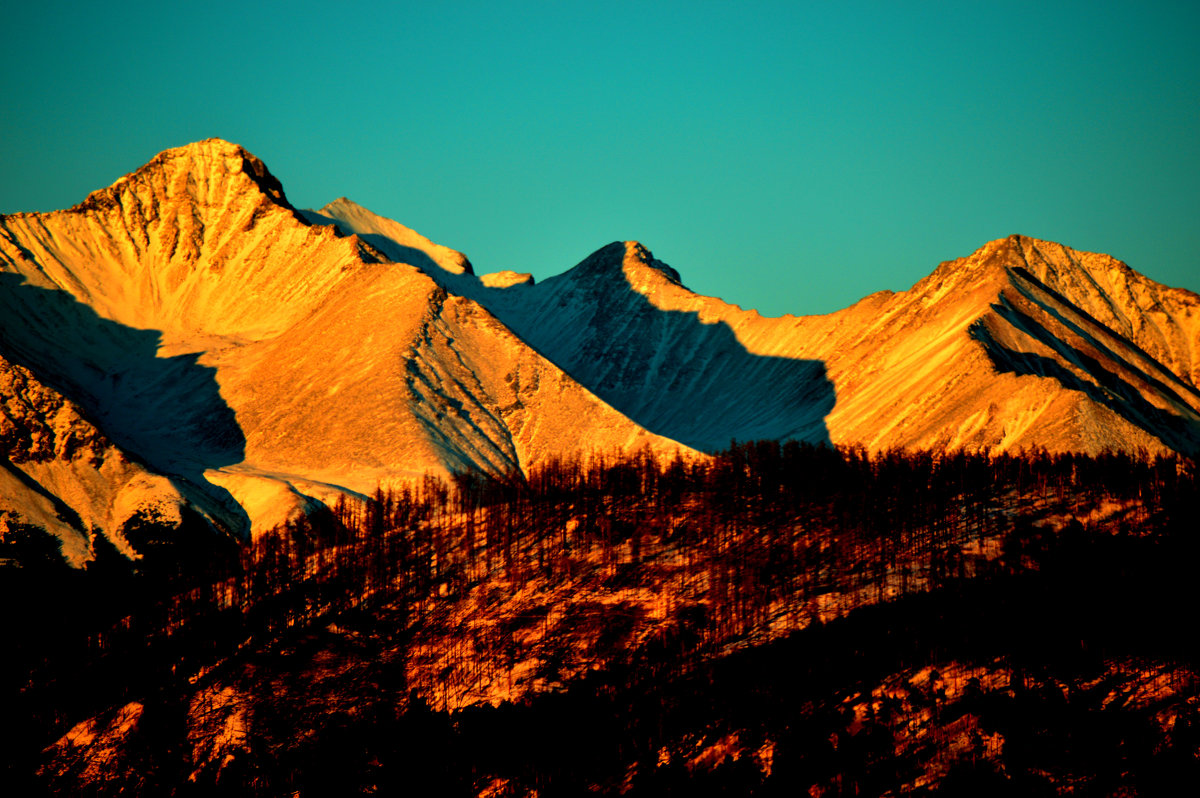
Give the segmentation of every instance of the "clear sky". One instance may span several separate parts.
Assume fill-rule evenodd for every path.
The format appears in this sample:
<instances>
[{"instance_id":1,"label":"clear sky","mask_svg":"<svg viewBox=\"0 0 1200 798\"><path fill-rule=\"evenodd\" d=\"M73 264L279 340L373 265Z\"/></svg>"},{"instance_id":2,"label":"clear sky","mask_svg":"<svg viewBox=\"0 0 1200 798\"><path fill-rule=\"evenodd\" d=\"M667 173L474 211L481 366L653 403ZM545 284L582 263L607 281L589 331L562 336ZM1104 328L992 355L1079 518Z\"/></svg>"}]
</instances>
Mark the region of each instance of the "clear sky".
<instances>
[{"instance_id":1,"label":"clear sky","mask_svg":"<svg viewBox=\"0 0 1200 798\"><path fill-rule=\"evenodd\" d=\"M248 2L63 3L7 4L0 63L0 212L67 208L166 149L215 135L240 143L265 161L297 207L317 207L342 195L469 255L479 272L510 268L543 278L565 270L610 240L637 239L681 272L687 286L769 314L830 312L878 289L905 290L942 261L968 254L989 240L1017 232L1116 256L1156 280L1200 291L1200 2L1065 3L801 2L760 3Z\"/></svg>"}]
</instances>

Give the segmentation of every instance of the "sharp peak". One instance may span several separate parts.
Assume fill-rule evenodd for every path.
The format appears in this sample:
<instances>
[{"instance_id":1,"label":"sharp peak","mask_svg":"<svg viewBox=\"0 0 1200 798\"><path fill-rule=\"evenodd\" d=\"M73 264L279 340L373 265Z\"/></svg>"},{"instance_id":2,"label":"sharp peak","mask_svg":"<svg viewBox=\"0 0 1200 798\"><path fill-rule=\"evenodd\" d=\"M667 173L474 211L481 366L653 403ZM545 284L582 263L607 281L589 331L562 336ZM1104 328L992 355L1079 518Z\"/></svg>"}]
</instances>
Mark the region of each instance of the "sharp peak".
<instances>
[{"instance_id":1,"label":"sharp peak","mask_svg":"<svg viewBox=\"0 0 1200 798\"><path fill-rule=\"evenodd\" d=\"M1130 268L1121 261L1105 253L1077 249L1055 241L1018 234L1012 234L1003 238L993 240L978 248L970 257L975 258L991 256L999 254L1013 254L1027 261L1033 255L1053 266L1055 257L1074 262L1085 256L1100 258L1126 269Z\"/></svg>"},{"instance_id":2,"label":"sharp peak","mask_svg":"<svg viewBox=\"0 0 1200 798\"><path fill-rule=\"evenodd\" d=\"M977 252L992 251L1017 251L1023 253L1040 248L1055 248L1072 252L1076 251L1060 243L1046 239L1041 239L1017 233L1016 233L988 242L978 249Z\"/></svg>"},{"instance_id":3,"label":"sharp peak","mask_svg":"<svg viewBox=\"0 0 1200 798\"><path fill-rule=\"evenodd\" d=\"M649 249L635 239L623 242L626 258L631 258L646 263L651 263L655 261L653 255Z\"/></svg>"},{"instance_id":4,"label":"sharp peak","mask_svg":"<svg viewBox=\"0 0 1200 798\"><path fill-rule=\"evenodd\" d=\"M341 196L327 203L322 210L329 208L344 207L348 207L365 210L369 210L367 208L345 196Z\"/></svg>"},{"instance_id":5,"label":"sharp peak","mask_svg":"<svg viewBox=\"0 0 1200 798\"><path fill-rule=\"evenodd\" d=\"M278 182L267 168L263 161L240 145L220 138L209 138L176 147L167 149L159 153L142 167L134 172L133 175L157 169L172 168L194 171L217 167L226 167L230 159L240 159L242 163L242 171L253 177Z\"/></svg>"},{"instance_id":6,"label":"sharp peak","mask_svg":"<svg viewBox=\"0 0 1200 798\"><path fill-rule=\"evenodd\" d=\"M324 205L319 211L302 211L302 216L319 224L333 223L343 235L356 235L391 258L400 262L409 262L416 252L423 253L420 257L426 257L443 270L453 273L475 274L468 258L460 252L434 242L425 236L396 220L379 214L342 196Z\"/></svg>"},{"instance_id":7,"label":"sharp peak","mask_svg":"<svg viewBox=\"0 0 1200 798\"><path fill-rule=\"evenodd\" d=\"M1130 268L1106 255L1076 250L1054 241L1039 239L1019 234L1013 234L989 241L966 256L942 262L929 277L943 277L979 273L998 273L1010 270L1034 271L1037 266L1049 270L1082 268L1081 258L1102 258L1125 269Z\"/></svg>"},{"instance_id":8,"label":"sharp peak","mask_svg":"<svg viewBox=\"0 0 1200 798\"><path fill-rule=\"evenodd\" d=\"M210 154L239 155L253 157L245 148L234 142L218 137L211 137L175 147L169 148L159 153L159 157L174 154L190 153L195 154Z\"/></svg>"},{"instance_id":9,"label":"sharp peak","mask_svg":"<svg viewBox=\"0 0 1200 798\"><path fill-rule=\"evenodd\" d=\"M263 161L240 145L220 138L213 137L161 151L141 167L117 180L111 186L93 192L72 210L86 210L109 204L127 184L157 173L170 173L180 171L203 174L215 169L237 171L246 175L269 200L295 213L295 209L286 198L281 182L271 173Z\"/></svg>"},{"instance_id":10,"label":"sharp peak","mask_svg":"<svg viewBox=\"0 0 1200 798\"><path fill-rule=\"evenodd\" d=\"M1008 281L1014 278L1031 279L1043 285L1064 290L1064 287L1092 285L1109 291L1126 284L1136 284L1154 290L1162 289L1192 295L1188 290L1159 283L1120 260L1106 253L1075 249L1055 241L1014 234L985 243L968 256L943 262L929 275L916 283L911 290L951 283L963 287L975 284L979 281Z\"/></svg>"},{"instance_id":11,"label":"sharp peak","mask_svg":"<svg viewBox=\"0 0 1200 798\"><path fill-rule=\"evenodd\" d=\"M344 217L367 218L375 222L396 226L426 241L432 245L434 243L411 228L399 221L390 217L384 216L369 208L345 196L341 196L325 204L318 212L329 217L344 219Z\"/></svg>"},{"instance_id":12,"label":"sharp peak","mask_svg":"<svg viewBox=\"0 0 1200 798\"><path fill-rule=\"evenodd\" d=\"M578 266L603 264L614 265L621 264L628 260L648 265L661 264L661 262L655 260L650 250L638 241L631 240L627 241L614 241L595 250L586 258Z\"/></svg>"},{"instance_id":13,"label":"sharp peak","mask_svg":"<svg viewBox=\"0 0 1200 798\"><path fill-rule=\"evenodd\" d=\"M658 273L677 284L682 284L679 273L667 264L654 258L650 250L638 241L616 241L599 248L568 272L581 275L620 274L627 276L634 272L644 272L648 270Z\"/></svg>"},{"instance_id":14,"label":"sharp peak","mask_svg":"<svg viewBox=\"0 0 1200 798\"><path fill-rule=\"evenodd\" d=\"M1015 233L1006 236L990 240L978 247L967 256L948 261L945 263L956 263L968 260L978 261L982 259L1004 254L1022 254L1031 248L1039 245L1050 246L1062 246L1052 242L1038 239Z\"/></svg>"}]
</instances>

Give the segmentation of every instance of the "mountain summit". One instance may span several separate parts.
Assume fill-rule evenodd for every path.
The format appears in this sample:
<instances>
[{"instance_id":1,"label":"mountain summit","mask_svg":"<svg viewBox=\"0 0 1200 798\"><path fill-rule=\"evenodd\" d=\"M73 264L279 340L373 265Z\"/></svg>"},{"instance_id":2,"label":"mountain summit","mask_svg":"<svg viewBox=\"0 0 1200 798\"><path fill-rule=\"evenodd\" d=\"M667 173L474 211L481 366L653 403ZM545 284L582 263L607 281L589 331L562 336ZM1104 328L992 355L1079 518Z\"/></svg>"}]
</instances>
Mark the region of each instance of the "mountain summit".
<instances>
[{"instance_id":1,"label":"mountain summit","mask_svg":"<svg viewBox=\"0 0 1200 798\"><path fill-rule=\"evenodd\" d=\"M562 274L537 283L515 271L477 277L467 257L342 197L316 211L295 210L267 166L237 145L214 139L170 150L67 211L0 216L0 495L0 525L38 525L57 534L75 563L91 557L90 533L97 529L125 552L138 550L137 531L149 524L217 529L238 537L256 533L324 503L430 473L517 473L540 461L582 450L714 451L734 440L767 438L884 448L1097 451L1107 448L1200 454L1200 296L1155 283L1114 259L1016 235L988 243L968 257L944 263L906 292L873 294L847 309L823 316L770 318L688 290L677 272L636 242L610 243Z\"/></svg>"}]
</instances>

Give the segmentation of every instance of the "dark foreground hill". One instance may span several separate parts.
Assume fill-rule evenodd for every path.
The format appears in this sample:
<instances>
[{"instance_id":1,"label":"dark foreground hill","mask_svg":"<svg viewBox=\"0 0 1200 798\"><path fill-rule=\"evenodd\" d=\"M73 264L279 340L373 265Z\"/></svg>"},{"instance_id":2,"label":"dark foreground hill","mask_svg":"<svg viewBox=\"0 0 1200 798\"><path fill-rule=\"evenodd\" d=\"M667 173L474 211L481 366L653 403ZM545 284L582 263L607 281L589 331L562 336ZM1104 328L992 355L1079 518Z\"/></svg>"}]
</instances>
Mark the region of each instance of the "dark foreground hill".
<instances>
[{"instance_id":1,"label":"dark foreground hill","mask_svg":"<svg viewBox=\"0 0 1200 798\"><path fill-rule=\"evenodd\" d=\"M5 661L9 714L6 783L57 794L242 794L637 795L1166 794L1200 776L1200 653L1185 621L1197 608L1192 584L1199 502L1194 465L1174 458L885 454L766 443L741 446L703 462L646 457L550 463L523 482L462 477L451 491L433 481L291 525L215 568L183 563L171 584L157 584L120 572L120 557L60 577L94 582L29 593L47 615L102 582L127 602L62 631L54 650L19 643Z\"/></svg>"}]
</instances>

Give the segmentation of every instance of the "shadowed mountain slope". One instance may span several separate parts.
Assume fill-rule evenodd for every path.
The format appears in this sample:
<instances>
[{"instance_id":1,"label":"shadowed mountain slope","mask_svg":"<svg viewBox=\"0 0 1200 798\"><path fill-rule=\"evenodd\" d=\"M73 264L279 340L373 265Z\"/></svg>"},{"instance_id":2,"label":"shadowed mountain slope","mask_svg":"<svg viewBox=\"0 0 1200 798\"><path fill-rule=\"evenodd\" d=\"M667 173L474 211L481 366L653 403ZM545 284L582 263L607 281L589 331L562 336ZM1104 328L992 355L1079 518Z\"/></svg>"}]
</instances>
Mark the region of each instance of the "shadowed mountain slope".
<instances>
[{"instance_id":1,"label":"shadowed mountain slope","mask_svg":"<svg viewBox=\"0 0 1200 798\"><path fill-rule=\"evenodd\" d=\"M488 291L480 299L512 330L611 404L646 428L707 452L727 447L731 440L793 439L820 444L831 443L824 419L836 402L822 361L749 349L739 337L738 318L712 314L709 306L679 307L657 304L659 295L683 290L678 274L635 241L608 245L565 273L523 290Z\"/></svg>"}]
</instances>

